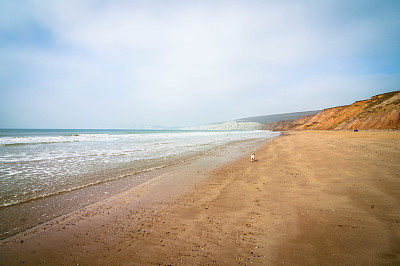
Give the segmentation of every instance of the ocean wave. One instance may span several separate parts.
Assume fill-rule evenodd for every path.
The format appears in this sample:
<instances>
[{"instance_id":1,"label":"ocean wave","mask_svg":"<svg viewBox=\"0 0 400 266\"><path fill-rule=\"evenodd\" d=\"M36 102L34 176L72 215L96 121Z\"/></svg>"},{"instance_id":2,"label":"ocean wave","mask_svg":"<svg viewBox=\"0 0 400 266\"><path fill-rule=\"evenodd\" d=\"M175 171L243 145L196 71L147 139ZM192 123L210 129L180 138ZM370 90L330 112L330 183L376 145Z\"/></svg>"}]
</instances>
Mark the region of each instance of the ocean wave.
<instances>
[{"instance_id":1,"label":"ocean wave","mask_svg":"<svg viewBox=\"0 0 400 266\"><path fill-rule=\"evenodd\" d=\"M7 143L0 143L0 147L5 146L3 147L13 146L17 146L34 145L43 145L50 144L67 143L77 142L79 141L74 141L70 140L72 141L57 141L39 142L25 142Z\"/></svg>"},{"instance_id":2,"label":"ocean wave","mask_svg":"<svg viewBox=\"0 0 400 266\"><path fill-rule=\"evenodd\" d=\"M162 165L152 167L137 171L132 171L132 172L120 175L110 178L96 181L81 185L52 192L19 199L9 200L6 202L0 204L0 208L4 207L8 207L20 204L49 197L54 196L65 193L71 192L76 190L83 189L88 187L97 185L119 179L124 178L142 173L148 172L174 165L191 160L198 157L197 155L196 157L179 161L173 163Z\"/></svg>"},{"instance_id":3,"label":"ocean wave","mask_svg":"<svg viewBox=\"0 0 400 266\"><path fill-rule=\"evenodd\" d=\"M32 201L54 196L74 191L101 184L139 174L165 168L171 166L176 165L196 159L202 156L219 150L227 145L223 145L192 154L189 156L185 157L169 158L165 158L164 164L156 164L152 166L143 169L133 170L126 173L114 176L110 178L103 179L73 187L62 189L55 191L24 198L16 199L15 194L12 200L9 200L0 204L0 208L12 206L25 203Z\"/></svg>"},{"instance_id":4,"label":"ocean wave","mask_svg":"<svg viewBox=\"0 0 400 266\"><path fill-rule=\"evenodd\" d=\"M9 188L0 200L0 206L5 207L76 190L122 178L140 173L154 170L187 161L215 151L232 143L261 138L268 138L269 133L264 131L258 132L189 132L146 134L74 134L70 136L36 136L0 138L0 142L4 146L33 145L78 142L80 144L66 145L43 146L37 148L3 149L4 153L0 156L0 168L4 173L24 169L23 173L14 176L22 181L18 184L10 179ZM41 192L32 190L33 181L36 186L41 188ZM12 193L14 197L10 197L9 191L17 187L17 193ZM30 190L29 195L22 193ZM40 177L47 177L43 182Z\"/></svg>"},{"instance_id":5,"label":"ocean wave","mask_svg":"<svg viewBox=\"0 0 400 266\"><path fill-rule=\"evenodd\" d=\"M122 137L117 135L101 134L67 134L69 135L51 136L37 136L15 137L0 137L0 146L11 146L34 145L40 145L50 144L69 143L77 142L94 141L105 141L116 140Z\"/></svg>"}]
</instances>

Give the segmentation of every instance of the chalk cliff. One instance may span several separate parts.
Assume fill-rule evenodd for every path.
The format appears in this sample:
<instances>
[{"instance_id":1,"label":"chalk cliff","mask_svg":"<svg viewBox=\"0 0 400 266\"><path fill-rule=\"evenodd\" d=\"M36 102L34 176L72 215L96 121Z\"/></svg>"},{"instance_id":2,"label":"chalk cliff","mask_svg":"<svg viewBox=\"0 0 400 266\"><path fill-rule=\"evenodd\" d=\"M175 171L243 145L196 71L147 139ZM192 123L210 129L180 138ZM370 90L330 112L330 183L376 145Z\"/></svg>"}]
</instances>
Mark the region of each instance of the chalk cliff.
<instances>
[{"instance_id":1,"label":"chalk cliff","mask_svg":"<svg viewBox=\"0 0 400 266\"><path fill-rule=\"evenodd\" d=\"M264 125L264 129L277 131L292 130L305 130L309 129L318 130L331 130L374 129L400 129L400 91L395 91L393 92L387 93L374 96L367 100L358 101L350 105L325 109L314 115L305 116L295 119L279 121Z\"/></svg>"},{"instance_id":2,"label":"chalk cliff","mask_svg":"<svg viewBox=\"0 0 400 266\"><path fill-rule=\"evenodd\" d=\"M259 130L263 128L263 125L259 123L255 122L242 122L230 121L222 123L206 125L192 127L182 128L184 130Z\"/></svg>"}]
</instances>

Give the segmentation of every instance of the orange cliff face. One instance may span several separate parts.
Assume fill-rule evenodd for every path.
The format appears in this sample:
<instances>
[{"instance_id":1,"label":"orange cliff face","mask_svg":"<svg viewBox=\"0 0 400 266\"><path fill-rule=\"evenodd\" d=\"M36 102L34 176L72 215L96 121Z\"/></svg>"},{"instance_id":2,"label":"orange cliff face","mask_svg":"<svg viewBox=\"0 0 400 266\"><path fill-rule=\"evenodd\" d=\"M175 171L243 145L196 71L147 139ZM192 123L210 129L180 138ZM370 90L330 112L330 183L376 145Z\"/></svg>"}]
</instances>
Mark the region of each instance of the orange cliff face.
<instances>
[{"instance_id":1,"label":"orange cliff face","mask_svg":"<svg viewBox=\"0 0 400 266\"><path fill-rule=\"evenodd\" d=\"M371 97L370 99L356 102L351 105L325 109L315 115L307 116L292 120L288 120L275 122L265 125L264 129L277 131L292 130L305 130L309 129L318 130L344 130L361 129L365 130L372 129L391 129L400 130L400 90Z\"/></svg>"}]
</instances>

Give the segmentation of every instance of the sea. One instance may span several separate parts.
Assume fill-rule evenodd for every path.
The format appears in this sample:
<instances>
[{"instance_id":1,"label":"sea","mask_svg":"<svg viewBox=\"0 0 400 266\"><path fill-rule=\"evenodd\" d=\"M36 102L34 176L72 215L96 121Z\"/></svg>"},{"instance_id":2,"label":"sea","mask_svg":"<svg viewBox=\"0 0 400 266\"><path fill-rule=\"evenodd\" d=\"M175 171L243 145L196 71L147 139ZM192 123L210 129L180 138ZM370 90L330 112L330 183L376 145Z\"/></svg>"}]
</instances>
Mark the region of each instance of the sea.
<instances>
[{"instance_id":1,"label":"sea","mask_svg":"<svg viewBox=\"0 0 400 266\"><path fill-rule=\"evenodd\" d=\"M67 197L67 193L103 184L115 180L122 180L128 177L136 176L135 182L139 184L148 180L140 180L140 174L162 168L182 163L236 144L254 141L263 141L275 136L280 133L261 130L249 131L193 131L171 130L123 130L109 129L105 130L39 129L0 129L0 211L5 208L9 211L13 206L24 205L33 205L29 208L36 208L33 202L46 198L58 196ZM21 224L12 229L10 225L0 228L0 239L10 235L12 230L19 232ZM4 217L0 217L3 223L9 223ZM2 211L0 216L11 215ZM21 222L30 219L22 217Z\"/></svg>"}]
</instances>

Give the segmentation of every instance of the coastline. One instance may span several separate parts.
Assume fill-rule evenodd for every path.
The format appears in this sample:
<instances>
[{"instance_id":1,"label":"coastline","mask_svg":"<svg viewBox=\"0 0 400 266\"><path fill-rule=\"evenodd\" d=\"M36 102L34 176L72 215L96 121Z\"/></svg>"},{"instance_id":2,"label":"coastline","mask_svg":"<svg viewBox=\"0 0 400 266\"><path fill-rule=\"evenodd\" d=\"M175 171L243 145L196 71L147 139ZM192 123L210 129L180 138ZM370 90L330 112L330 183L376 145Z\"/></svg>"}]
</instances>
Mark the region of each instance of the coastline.
<instances>
[{"instance_id":1,"label":"coastline","mask_svg":"<svg viewBox=\"0 0 400 266\"><path fill-rule=\"evenodd\" d=\"M187 165L192 165L197 163L197 167L204 168L201 163L206 164L213 167L237 159L244 151L255 149L264 143L265 139L249 140L235 141L227 145L220 146L216 149L181 161L177 161L169 165L143 171L136 173L135 170L129 171L125 171L124 177L110 180L96 184L82 187L82 188L62 192L9 206L4 206L0 207L0 241L29 229L52 220L58 217L69 214L84 207L116 195L153 179L177 168L188 169Z\"/></svg>"},{"instance_id":2,"label":"coastline","mask_svg":"<svg viewBox=\"0 0 400 266\"><path fill-rule=\"evenodd\" d=\"M190 162L183 167L176 167L145 183L102 201L95 203L0 242L0 265L8 265L24 262L30 265L42 263L49 264L85 265L94 264L148 265L167 264L248 264L331 265L348 264L355 265L398 264L400 251L400 194L400 132L359 132L304 131L287 133L266 143L255 152L257 161L252 164L247 155L222 166L199 163L197 168ZM183 185L183 180L191 180Z\"/></svg>"}]
</instances>

